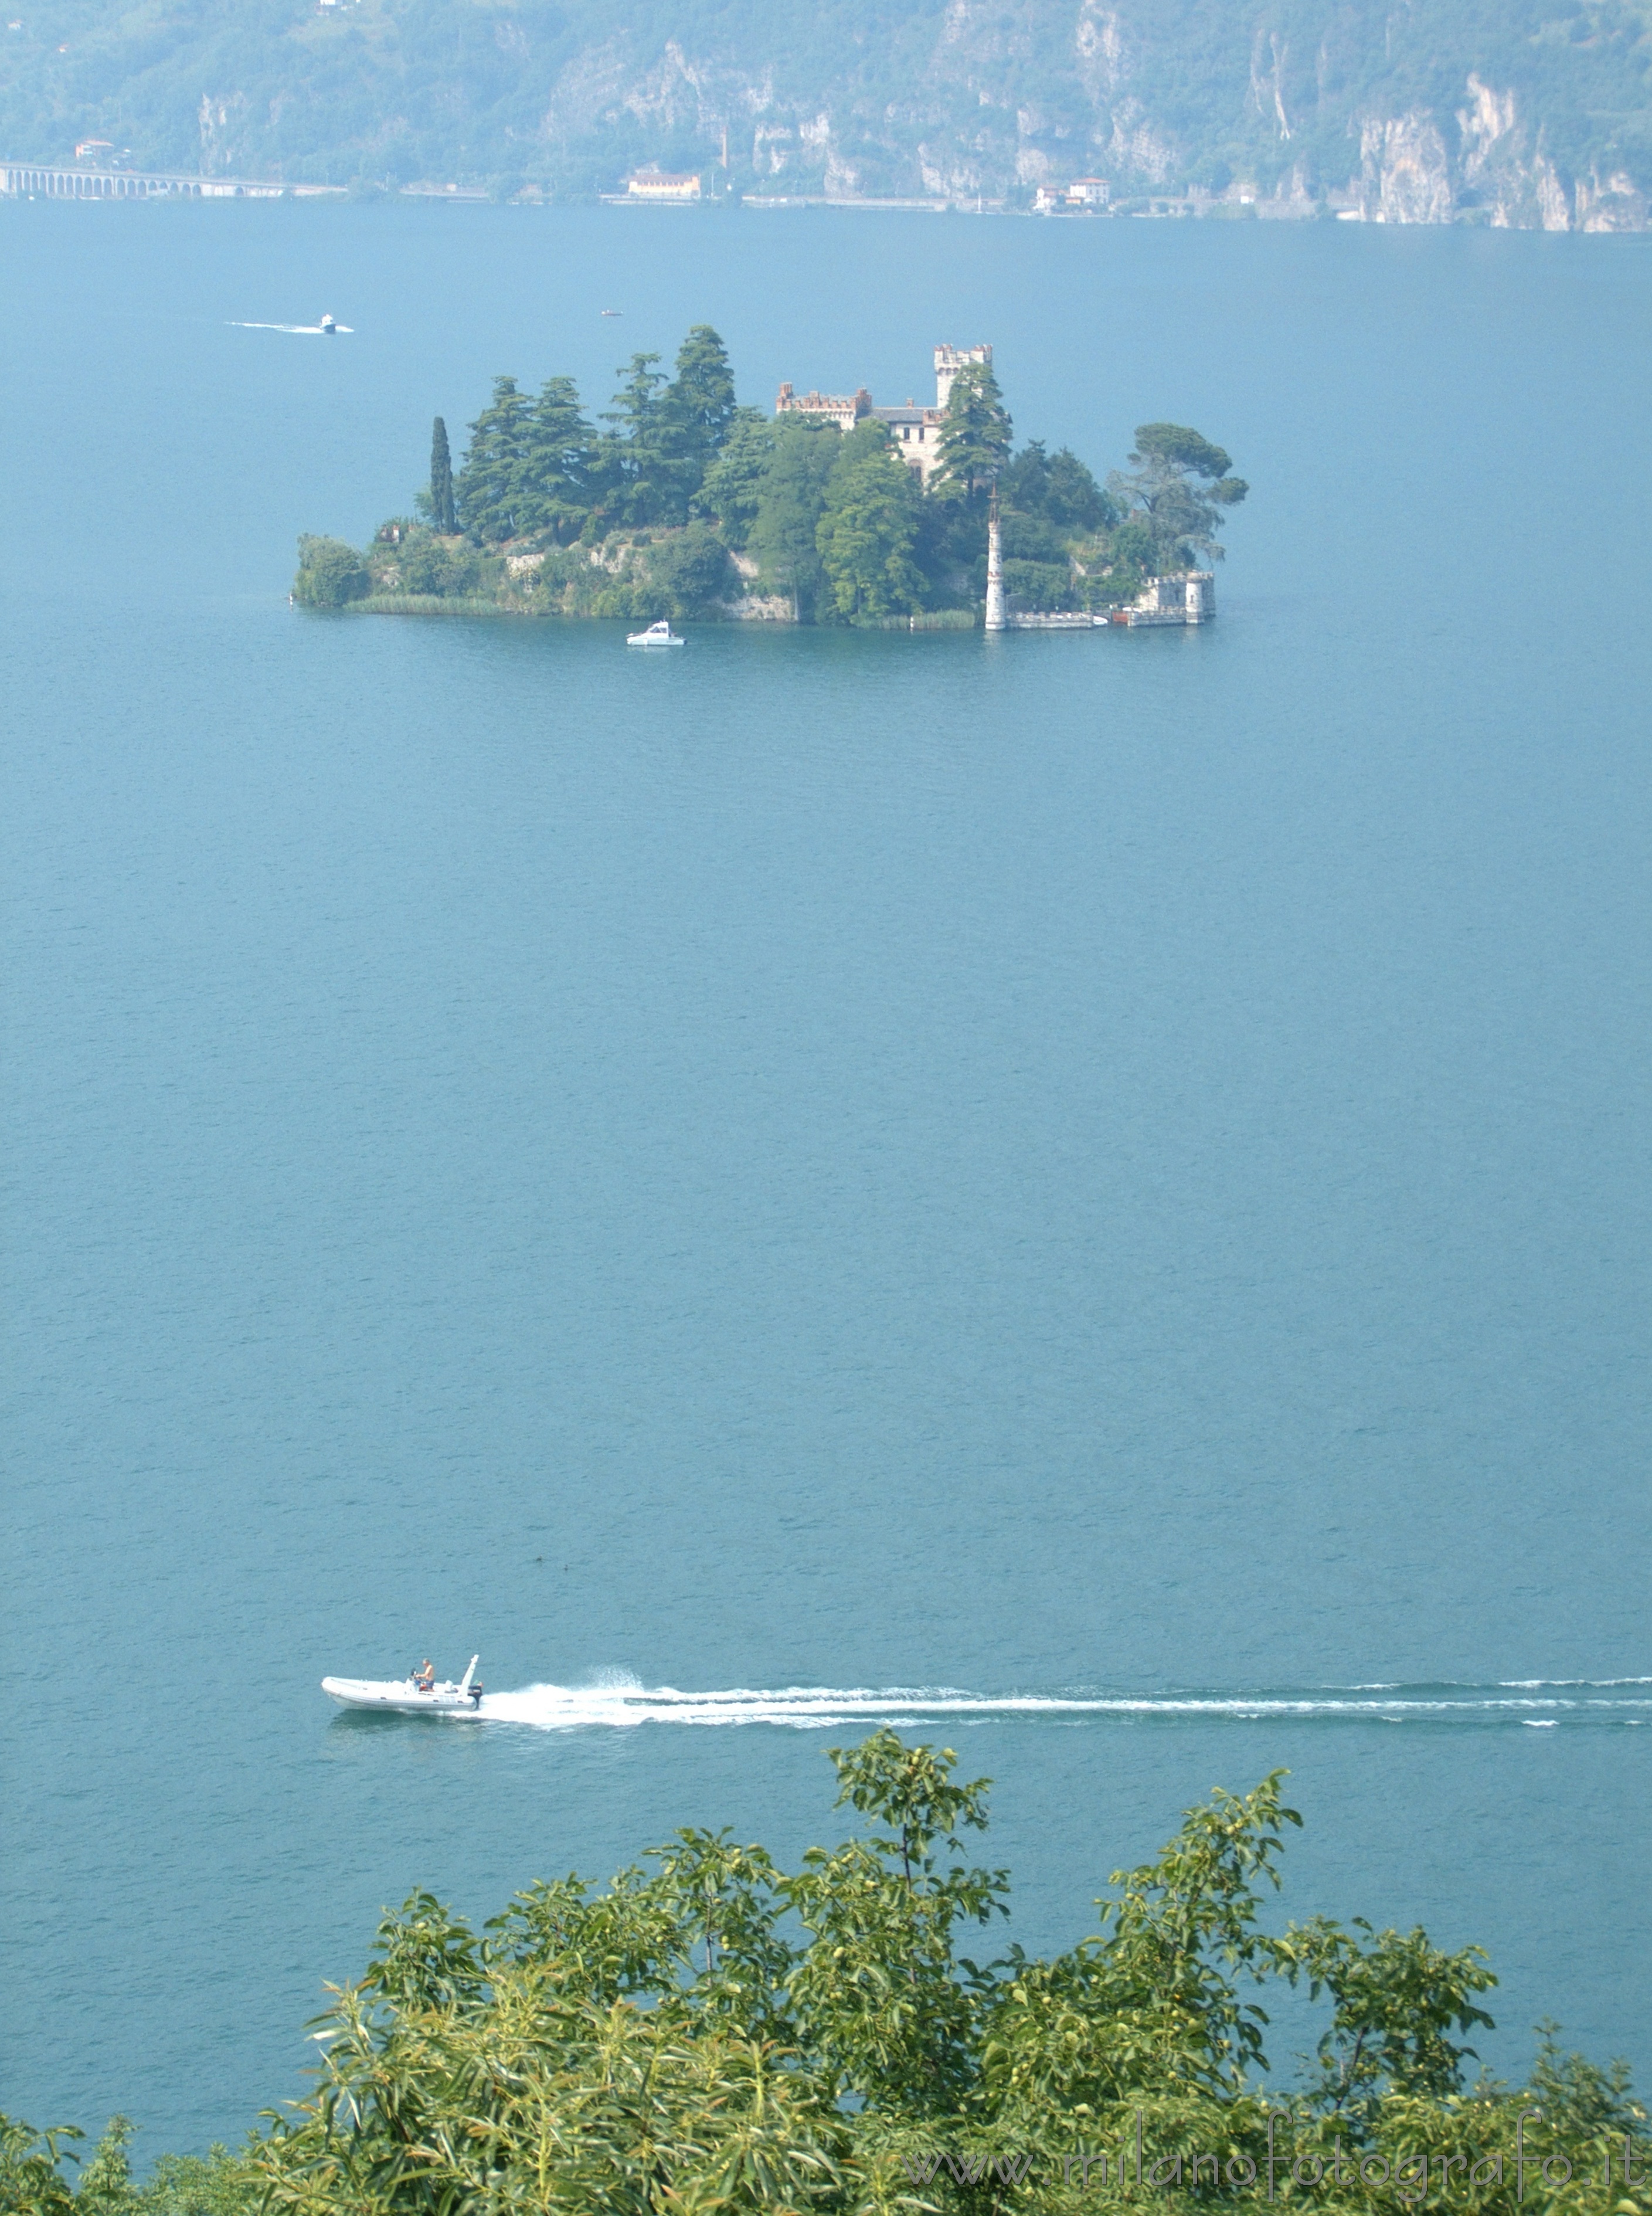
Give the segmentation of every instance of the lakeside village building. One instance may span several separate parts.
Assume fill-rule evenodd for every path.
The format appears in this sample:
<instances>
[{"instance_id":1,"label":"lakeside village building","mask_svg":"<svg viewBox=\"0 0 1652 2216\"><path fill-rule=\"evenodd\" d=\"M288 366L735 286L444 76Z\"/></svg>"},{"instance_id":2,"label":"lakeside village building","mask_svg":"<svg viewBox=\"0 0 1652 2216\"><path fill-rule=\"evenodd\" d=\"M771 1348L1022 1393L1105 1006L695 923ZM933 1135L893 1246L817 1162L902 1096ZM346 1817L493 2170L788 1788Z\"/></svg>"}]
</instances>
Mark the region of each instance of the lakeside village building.
<instances>
[{"instance_id":1,"label":"lakeside village building","mask_svg":"<svg viewBox=\"0 0 1652 2216\"><path fill-rule=\"evenodd\" d=\"M933 407L918 406L912 398L900 407L877 407L864 385L849 396L797 392L790 383L782 383L776 400L776 417L795 417L814 423L832 422L846 434L868 418L885 423L898 452L925 488L938 461L941 429L953 381L967 366L991 366L993 348L986 343L965 349L943 343L933 349L937 400ZM1123 627L1187 626L1203 623L1214 616L1213 573L1202 571L1151 579L1132 606L1100 616L1083 612L1029 612L1010 610L1004 580L996 495L990 520L985 627L988 629L1084 629L1109 624Z\"/></svg>"},{"instance_id":2,"label":"lakeside village building","mask_svg":"<svg viewBox=\"0 0 1652 2216\"><path fill-rule=\"evenodd\" d=\"M627 179L626 199L657 204L680 204L697 202L703 195L699 175L666 173L654 168L636 172Z\"/></svg>"},{"instance_id":3,"label":"lakeside village building","mask_svg":"<svg viewBox=\"0 0 1652 2216\"><path fill-rule=\"evenodd\" d=\"M1035 188L1033 212L1041 214L1090 212L1108 208L1110 202L1110 182L1098 178L1078 178L1065 186L1045 184Z\"/></svg>"}]
</instances>

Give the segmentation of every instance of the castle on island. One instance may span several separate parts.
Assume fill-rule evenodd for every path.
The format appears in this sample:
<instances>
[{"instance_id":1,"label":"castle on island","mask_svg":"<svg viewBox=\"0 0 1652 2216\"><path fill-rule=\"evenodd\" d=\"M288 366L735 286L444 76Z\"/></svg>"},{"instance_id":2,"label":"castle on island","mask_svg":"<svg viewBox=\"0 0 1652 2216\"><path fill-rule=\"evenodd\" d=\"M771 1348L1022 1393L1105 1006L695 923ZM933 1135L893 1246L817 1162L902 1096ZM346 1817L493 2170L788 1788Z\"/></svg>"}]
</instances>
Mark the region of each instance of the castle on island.
<instances>
[{"instance_id":1,"label":"castle on island","mask_svg":"<svg viewBox=\"0 0 1652 2216\"><path fill-rule=\"evenodd\" d=\"M902 459L915 470L924 487L939 458L940 431L953 381L964 368L976 365L991 367L992 348L983 343L966 349L943 343L933 349L937 400L933 407L921 406L910 398L902 406L877 407L863 385L848 397L812 391L799 395L789 382L781 385L776 402L776 416L795 416L814 423L832 422L846 434L869 418L884 422Z\"/></svg>"},{"instance_id":2,"label":"castle on island","mask_svg":"<svg viewBox=\"0 0 1652 2216\"><path fill-rule=\"evenodd\" d=\"M992 348L988 343L965 348L941 343L933 349L937 397L934 407L920 406L910 398L902 406L878 407L864 385L848 396L797 391L789 382L780 385L776 403L776 417L795 417L811 423L832 423L846 434L868 418L885 423L897 451L925 487L938 462L941 431L953 382L966 367L977 365L991 368ZM1015 629L1066 630L1109 625L1129 627L1201 625L1214 615L1213 574L1204 570L1151 579L1130 606L1098 614L1079 612L1034 612L1013 610L1006 586L998 502L995 491L989 516L985 628L995 631Z\"/></svg>"}]
</instances>

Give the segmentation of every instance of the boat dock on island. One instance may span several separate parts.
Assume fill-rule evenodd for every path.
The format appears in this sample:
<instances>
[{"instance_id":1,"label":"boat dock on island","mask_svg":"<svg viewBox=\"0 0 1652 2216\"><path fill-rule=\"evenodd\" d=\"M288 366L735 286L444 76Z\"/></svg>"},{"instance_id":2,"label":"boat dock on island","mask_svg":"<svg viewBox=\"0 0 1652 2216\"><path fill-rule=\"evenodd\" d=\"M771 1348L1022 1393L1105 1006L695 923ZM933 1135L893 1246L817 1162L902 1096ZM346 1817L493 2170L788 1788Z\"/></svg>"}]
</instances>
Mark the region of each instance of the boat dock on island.
<instances>
[{"instance_id":1,"label":"boat dock on island","mask_svg":"<svg viewBox=\"0 0 1652 2216\"><path fill-rule=\"evenodd\" d=\"M1002 627L1016 630L1078 630L1105 627L1193 626L1212 620L1215 612L1213 572L1194 572L1149 579L1141 594L1127 606L1099 612L1078 611L1009 612Z\"/></svg>"}]
</instances>

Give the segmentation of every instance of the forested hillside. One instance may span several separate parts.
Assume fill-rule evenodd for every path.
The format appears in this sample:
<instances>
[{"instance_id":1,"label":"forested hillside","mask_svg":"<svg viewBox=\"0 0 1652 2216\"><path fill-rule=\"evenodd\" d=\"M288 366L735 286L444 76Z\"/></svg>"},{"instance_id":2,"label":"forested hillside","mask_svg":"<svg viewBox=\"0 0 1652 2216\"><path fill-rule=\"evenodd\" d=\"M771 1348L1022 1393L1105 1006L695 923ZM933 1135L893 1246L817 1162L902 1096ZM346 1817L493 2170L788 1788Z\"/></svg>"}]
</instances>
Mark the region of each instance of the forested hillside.
<instances>
[{"instance_id":1,"label":"forested hillside","mask_svg":"<svg viewBox=\"0 0 1652 2216\"><path fill-rule=\"evenodd\" d=\"M140 163L338 182L459 180L568 198L607 189L641 161L700 170L722 190L939 194L1026 206L1039 182L1101 174L1119 198L1190 192L1219 206L1302 215L1346 206L1390 221L1476 220L1557 228L1643 228L1652 186L1652 0L831 0L776 9L754 0L587 0L575 10L545 0L14 0L21 12L0 34L0 153L66 159L79 139L106 138Z\"/></svg>"}]
</instances>

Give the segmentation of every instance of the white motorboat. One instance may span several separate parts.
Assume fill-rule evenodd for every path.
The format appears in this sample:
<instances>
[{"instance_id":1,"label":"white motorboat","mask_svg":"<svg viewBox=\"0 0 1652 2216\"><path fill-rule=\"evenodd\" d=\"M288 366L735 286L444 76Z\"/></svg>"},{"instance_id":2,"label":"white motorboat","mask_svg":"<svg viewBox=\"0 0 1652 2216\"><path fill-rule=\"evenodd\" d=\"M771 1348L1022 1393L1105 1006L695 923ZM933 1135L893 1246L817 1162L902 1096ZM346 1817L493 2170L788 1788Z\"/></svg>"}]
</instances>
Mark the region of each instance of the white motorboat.
<instances>
[{"instance_id":1,"label":"white motorboat","mask_svg":"<svg viewBox=\"0 0 1652 2216\"><path fill-rule=\"evenodd\" d=\"M301 326L264 322L232 321L230 327L276 331L291 335L338 335L353 334L353 327L340 325L330 313L324 313L318 323L313 325Z\"/></svg>"},{"instance_id":2,"label":"white motorboat","mask_svg":"<svg viewBox=\"0 0 1652 2216\"><path fill-rule=\"evenodd\" d=\"M473 1656L463 1679L459 1682L426 1680L415 1674L397 1681L370 1681L328 1677L322 1680L322 1690L341 1705L353 1708L396 1712L411 1714L476 1714L478 1711L484 1690L475 1676L479 1657Z\"/></svg>"},{"instance_id":3,"label":"white motorboat","mask_svg":"<svg viewBox=\"0 0 1652 2216\"><path fill-rule=\"evenodd\" d=\"M654 624L644 631L627 636L628 647L679 647L685 644L685 639L672 632L668 620L662 620Z\"/></svg>"}]
</instances>

